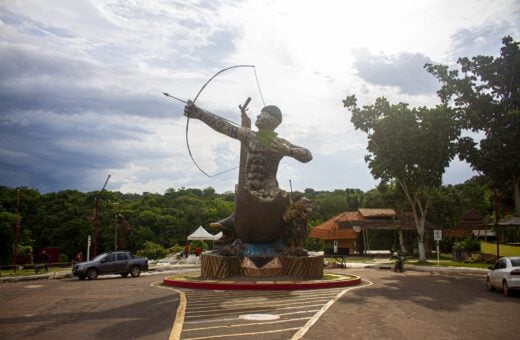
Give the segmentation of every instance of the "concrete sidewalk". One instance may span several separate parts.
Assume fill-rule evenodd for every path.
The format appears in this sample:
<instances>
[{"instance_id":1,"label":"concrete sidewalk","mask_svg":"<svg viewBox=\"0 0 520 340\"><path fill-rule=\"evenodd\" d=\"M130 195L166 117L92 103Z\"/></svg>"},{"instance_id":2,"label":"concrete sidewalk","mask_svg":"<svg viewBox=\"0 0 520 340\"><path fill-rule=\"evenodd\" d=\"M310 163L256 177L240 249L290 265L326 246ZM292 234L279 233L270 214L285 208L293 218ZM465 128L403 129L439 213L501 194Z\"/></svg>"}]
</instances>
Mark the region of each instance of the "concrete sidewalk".
<instances>
[{"instance_id":1,"label":"concrete sidewalk","mask_svg":"<svg viewBox=\"0 0 520 340\"><path fill-rule=\"evenodd\" d=\"M405 270L414 271L436 272L447 273L487 274L488 269L480 268L458 267L436 266L424 266L409 264L405 264ZM37 280L58 279L69 278L73 277L71 269L67 270L59 271L47 273L23 276L4 276L0 277L0 283ZM142 275L154 275L164 273L173 273L182 270L200 268L200 264L178 264L174 265L166 265L150 268L148 272L143 272ZM345 269L354 268L367 268L389 270L393 268L394 263L387 260L377 260L372 263L350 262L345 263Z\"/></svg>"},{"instance_id":2,"label":"concrete sidewalk","mask_svg":"<svg viewBox=\"0 0 520 340\"><path fill-rule=\"evenodd\" d=\"M486 274L489 270L485 268L459 267L447 266L443 266L442 263L438 266L424 266L412 264L409 264L405 262L404 267L405 270L410 270L432 272L455 273ZM394 262L386 260L377 260L373 263L346 263L346 268L362 268L385 269L393 269L394 265Z\"/></svg>"},{"instance_id":3,"label":"concrete sidewalk","mask_svg":"<svg viewBox=\"0 0 520 340\"><path fill-rule=\"evenodd\" d=\"M29 275L19 276L0 276L0 283L12 282L27 281L40 280L59 279L70 278L74 277L72 274L72 269L63 270L40 274ZM164 273L172 273L181 270L193 269L200 268L200 265L180 264L182 265L157 266L159 267L150 268L148 272L143 272L140 274L146 276L149 275L154 275ZM111 274L107 275L103 275L103 277L118 276L120 275L114 275Z\"/></svg>"}]
</instances>

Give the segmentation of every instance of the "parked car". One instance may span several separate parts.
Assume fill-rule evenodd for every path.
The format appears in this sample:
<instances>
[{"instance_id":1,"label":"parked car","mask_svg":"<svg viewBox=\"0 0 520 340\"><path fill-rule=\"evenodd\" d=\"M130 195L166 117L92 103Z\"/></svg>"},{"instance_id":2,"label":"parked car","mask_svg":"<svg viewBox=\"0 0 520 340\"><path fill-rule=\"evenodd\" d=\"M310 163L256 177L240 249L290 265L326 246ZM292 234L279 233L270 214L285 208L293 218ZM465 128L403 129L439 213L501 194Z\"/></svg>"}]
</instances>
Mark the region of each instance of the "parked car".
<instances>
[{"instance_id":1,"label":"parked car","mask_svg":"<svg viewBox=\"0 0 520 340\"><path fill-rule=\"evenodd\" d=\"M520 256L518 257L501 257L493 266L489 267L490 271L487 273L486 286L489 290L502 289L505 295L511 295L511 290L520 289Z\"/></svg>"},{"instance_id":2,"label":"parked car","mask_svg":"<svg viewBox=\"0 0 520 340\"><path fill-rule=\"evenodd\" d=\"M73 275L78 277L81 281L86 278L93 280L97 279L98 275L113 274L119 274L123 277L127 277L129 274L133 277L139 277L142 271L148 271L148 259L144 257L135 257L130 252L124 251L117 251L100 254L89 261L74 264L72 271Z\"/></svg>"}]
</instances>

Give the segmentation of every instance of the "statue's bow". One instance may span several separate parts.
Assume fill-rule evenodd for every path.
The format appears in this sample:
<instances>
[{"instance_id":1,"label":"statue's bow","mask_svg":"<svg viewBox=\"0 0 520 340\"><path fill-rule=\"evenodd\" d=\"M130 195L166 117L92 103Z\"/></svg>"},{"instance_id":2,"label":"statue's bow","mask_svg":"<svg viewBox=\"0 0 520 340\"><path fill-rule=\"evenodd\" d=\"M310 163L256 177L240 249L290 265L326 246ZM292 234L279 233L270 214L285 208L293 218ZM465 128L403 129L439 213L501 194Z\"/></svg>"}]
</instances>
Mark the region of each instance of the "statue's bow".
<instances>
[{"instance_id":1,"label":"statue's bow","mask_svg":"<svg viewBox=\"0 0 520 340\"><path fill-rule=\"evenodd\" d=\"M195 103L203 91L210 82L215 78L222 73L231 69L244 67L253 68L257 86L261 98L265 107L265 104L260 86L256 72L256 69L254 65L233 65L235 66L228 67L221 70L216 73L210 78L206 82L201 88L198 92L193 101ZM194 158L190 147L188 138L189 132L189 122L191 118L187 117L186 124L186 134L185 132L186 140L186 144L189 155L192 161L199 170L205 175L210 178L236 169L237 167L232 168L212 175L209 174L201 168ZM165 93L165 95L172 97L171 96Z\"/></svg>"}]
</instances>

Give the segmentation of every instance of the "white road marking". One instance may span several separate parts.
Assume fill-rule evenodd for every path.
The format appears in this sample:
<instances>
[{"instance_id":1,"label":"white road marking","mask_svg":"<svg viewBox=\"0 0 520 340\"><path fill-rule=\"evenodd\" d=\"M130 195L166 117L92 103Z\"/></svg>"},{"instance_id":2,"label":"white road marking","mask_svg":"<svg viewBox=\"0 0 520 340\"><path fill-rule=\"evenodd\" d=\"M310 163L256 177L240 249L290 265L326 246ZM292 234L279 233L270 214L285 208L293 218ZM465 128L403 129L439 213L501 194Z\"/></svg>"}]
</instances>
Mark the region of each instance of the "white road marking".
<instances>
[{"instance_id":1,"label":"white road marking","mask_svg":"<svg viewBox=\"0 0 520 340\"><path fill-rule=\"evenodd\" d=\"M206 336L194 338L187 338L184 340L193 340L210 339L215 338L230 337L230 338L234 337L251 335L264 334L268 334L286 332L290 331L297 330L300 328L298 327L294 328L290 328L278 330L266 331L259 332L241 333L228 334L211 336Z\"/></svg>"},{"instance_id":2,"label":"white road marking","mask_svg":"<svg viewBox=\"0 0 520 340\"><path fill-rule=\"evenodd\" d=\"M314 303L322 301L325 302L330 299L324 298L320 299L311 299L305 300L297 299L297 301L291 300L291 303L281 301L278 303L274 303L274 301L268 302L270 301L263 301L259 303L247 303L247 302L240 304L233 304L231 305L225 304L216 309L206 309L203 307L194 307L188 306L190 311L185 314L192 314L199 313L201 310L205 312L221 312L223 308L231 308L237 306L245 306L247 307L237 308L238 309L250 309L256 307L272 307L285 306L296 305L304 303L312 302Z\"/></svg>"},{"instance_id":3,"label":"white road marking","mask_svg":"<svg viewBox=\"0 0 520 340\"><path fill-rule=\"evenodd\" d=\"M185 324L201 324L206 323L221 322L232 321L236 321L236 318L214 318L216 319L211 319L192 321L185 321L184 325ZM319 309L315 309L311 310L299 311L295 311L288 313L278 313L278 315L283 316L289 315L300 314L314 313L319 311Z\"/></svg>"},{"instance_id":4,"label":"white road marking","mask_svg":"<svg viewBox=\"0 0 520 340\"><path fill-rule=\"evenodd\" d=\"M365 281L369 283L367 285L351 287L346 289L338 294L336 297L331 300L317 313L301 328L300 328L298 332L294 334L291 340L297 340L304 336L305 334L332 305L347 292L355 289L364 288L373 285L373 282L365 279Z\"/></svg>"},{"instance_id":5,"label":"white road marking","mask_svg":"<svg viewBox=\"0 0 520 340\"><path fill-rule=\"evenodd\" d=\"M179 290L172 287L158 286L162 282L152 283L155 287L170 289L179 293L180 301L175 320L169 339L180 339L183 334L183 339L192 340L238 337L280 333L297 331L291 339L301 339L308 331L338 299L351 290L370 286L374 283L364 279L367 285L345 288L318 289L297 291L217 291ZM271 321L241 323L239 317L246 313L269 313L279 315L283 319ZM244 327L258 327L263 327L262 331L255 331L240 333L230 333ZM287 326L291 323L299 323L307 321L303 326L265 330L265 326L273 328ZM217 334L216 331L229 329L229 334ZM185 338L189 333L196 336L191 338ZM193 333L198 331L205 336L199 336Z\"/></svg>"},{"instance_id":6,"label":"white road marking","mask_svg":"<svg viewBox=\"0 0 520 340\"><path fill-rule=\"evenodd\" d=\"M305 307L320 307L324 304L315 304L313 305L295 306L278 308L280 309L278 310L287 310L300 308ZM186 316L186 319L198 318L210 316L215 315L213 314L201 314L197 315L191 316ZM236 311L232 311L234 312L228 312L223 313L221 312L217 314L219 315L230 315L242 313L244 312ZM257 312L269 312L273 310L269 308L264 308L266 309L262 309L254 310Z\"/></svg>"},{"instance_id":7,"label":"white road marking","mask_svg":"<svg viewBox=\"0 0 520 340\"><path fill-rule=\"evenodd\" d=\"M216 326L204 327L187 329L183 329L183 332L194 331L213 329L226 328L240 327L253 326L263 325L274 324L278 324L298 321L307 320L311 318L312 317L307 317L303 318L298 318L282 320L271 321L261 322L249 323L230 325ZM236 318L232 320L236 320Z\"/></svg>"}]
</instances>

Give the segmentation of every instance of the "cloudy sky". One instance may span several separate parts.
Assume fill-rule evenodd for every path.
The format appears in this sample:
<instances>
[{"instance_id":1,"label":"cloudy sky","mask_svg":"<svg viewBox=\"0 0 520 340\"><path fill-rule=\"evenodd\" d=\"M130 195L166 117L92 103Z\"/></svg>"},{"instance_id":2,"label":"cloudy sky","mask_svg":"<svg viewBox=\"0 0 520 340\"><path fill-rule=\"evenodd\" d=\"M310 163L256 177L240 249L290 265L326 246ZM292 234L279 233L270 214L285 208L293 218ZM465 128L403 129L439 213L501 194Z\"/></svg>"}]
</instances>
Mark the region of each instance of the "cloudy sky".
<instances>
[{"instance_id":1,"label":"cloudy sky","mask_svg":"<svg viewBox=\"0 0 520 340\"><path fill-rule=\"evenodd\" d=\"M352 188L368 190L376 185L364 161L366 136L354 128L342 101L347 95L356 94L361 105L371 103L381 95L393 102L405 101L414 106L433 106L439 102L435 93L439 83L422 68L426 62L453 64L459 56L498 55L502 37L509 35L520 40L520 0L350 1L185 0L13 1L0 1L0 186L29 186L43 193L68 189L91 191L100 189L108 175L112 176L107 188L124 192L163 192L169 188L192 187L201 188L212 187L221 192L233 189L238 174L236 170L209 179L197 169L188 155L185 138L186 119L182 116L183 104L160 94L166 92L183 99L193 99L203 84L220 69L239 64L255 64L255 68L236 68L225 72L210 83L197 100L199 106L239 122L238 105L251 95L250 113L254 118L264 103L277 105L283 110L284 120L278 131L280 136L311 150L315 159L305 165L287 157L281 163L278 176L281 187L288 189L290 179L294 190ZM238 166L239 143L216 133L198 121L190 121L189 142L194 158L209 175ZM474 175L466 164L454 160L444 176L444 183L461 183Z\"/></svg>"}]
</instances>

